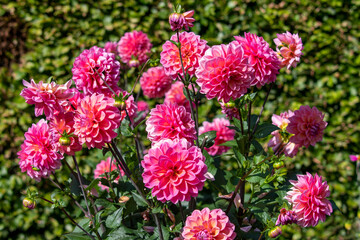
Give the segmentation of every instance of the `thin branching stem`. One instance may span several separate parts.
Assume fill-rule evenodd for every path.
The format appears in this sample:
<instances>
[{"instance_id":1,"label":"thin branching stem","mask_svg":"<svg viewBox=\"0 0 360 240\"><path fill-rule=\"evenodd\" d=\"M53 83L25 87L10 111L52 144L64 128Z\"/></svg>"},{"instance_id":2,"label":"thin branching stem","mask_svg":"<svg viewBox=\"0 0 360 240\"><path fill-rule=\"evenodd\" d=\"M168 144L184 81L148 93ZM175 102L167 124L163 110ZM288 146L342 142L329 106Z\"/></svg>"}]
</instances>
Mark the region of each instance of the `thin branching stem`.
<instances>
[{"instance_id":1,"label":"thin branching stem","mask_svg":"<svg viewBox=\"0 0 360 240\"><path fill-rule=\"evenodd\" d=\"M157 214L153 213L153 214L155 221L156 224L158 228L160 240L164 240L163 234L162 232L162 228Z\"/></svg>"},{"instance_id":2,"label":"thin branching stem","mask_svg":"<svg viewBox=\"0 0 360 240\"><path fill-rule=\"evenodd\" d=\"M185 220L186 220L183 208L180 200L179 202L178 202L181 215L182 219L183 226L185 224Z\"/></svg>"}]
</instances>

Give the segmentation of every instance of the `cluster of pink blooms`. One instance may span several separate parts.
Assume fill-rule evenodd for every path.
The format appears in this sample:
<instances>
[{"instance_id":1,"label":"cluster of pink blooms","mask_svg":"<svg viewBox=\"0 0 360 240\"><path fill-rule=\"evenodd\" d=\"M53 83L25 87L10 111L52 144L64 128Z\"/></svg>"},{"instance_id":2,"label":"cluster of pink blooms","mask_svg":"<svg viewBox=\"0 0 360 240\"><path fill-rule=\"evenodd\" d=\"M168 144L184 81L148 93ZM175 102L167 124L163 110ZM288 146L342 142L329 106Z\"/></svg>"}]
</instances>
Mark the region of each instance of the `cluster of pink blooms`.
<instances>
[{"instance_id":1,"label":"cluster of pink blooms","mask_svg":"<svg viewBox=\"0 0 360 240\"><path fill-rule=\"evenodd\" d=\"M235 229L235 225L231 223L227 215L221 209L217 209L211 210L209 208L205 208L200 211L198 210L193 211L191 215L187 217L185 225L183 229L182 236L185 240L206 239L227 240L231 240L235 239L236 235Z\"/></svg>"},{"instance_id":2,"label":"cluster of pink blooms","mask_svg":"<svg viewBox=\"0 0 360 240\"><path fill-rule=\"evenodd\" d=\"M280 114L280 116L274 114L272 117L272 123L281 129L272 132L273 138L269 141L268 146L273 148L274 154L279 155L283 154L289 157L294 157L297 153L300 147L304 146L308 148L310 144L314 146L316 142L322 141L323 131L328 124L323 120L324 114L319 111L316 107L311 108L308 106L301 106L300 109L293 112L289 110L289 111Z\"/></svg>"},{"instance_id":3,"label":"cluster of pink blooms","mask_svg":"<svg viewBox=\"0 0 360 240\"><path fill-rule=\"evenodd\" d=\"M100 175L102 175L106 173L110 173L112 171L117 169L115 162L111 157L109 157L105 160L103 160L98 164L97 165L94 171L94 178L101 178ZM108 187L100 183L99 182L99 185L103 191L108 189ZM120 173L123 177L124 175L124 173L122 169L120 169ZM119 180L120 176L119 176L115 179L115 183L116 182ZM105 178L104 176L103 178Z\"/></svg>"},{"instance_id":4,"label":"cluster of pink blooms","mask_svg":"<svg viewBox=\"0 0 360 240\"><path fill-rule=\"evenodd\" d=\"M296 215L296 221L299 226L305 227L312 226L316 226L320 221L324 222L327 214L329 217L333 210L332 207L331 202L326 198L330 196L329 186L326 181L322 182L322 177L317 175L313 176L309 173L305 175L297 175L297 181L290 180L290 182L293 186L287 194L285 198L292 206L292 213Z\"/></svg>"},{"instance_id":5,"label":"cluster of pink blooms","mask_svg":"<svg viewBox=\"0 0 360 240\"><path fill-rule=\"evenodd\" d=\"M169 76L166 75L163 67L152 67L147 70L147 71L143 73L142 77L140 79L140 84L144 95L148 97L149 98L159 98L164 97L165 93L171 88L172 80Z\"/></svg>"},{"instance_id":6,"label":"cluster of pink blooms","mask_svg":"<svg viewBox=\"0 0 360 240\"><path fill-rule=\"evenodd\" d=\"M208 152L211 156L220 155L226 152L230 149L230 147L224 146L220 146L220 143L221 144L234 139L235 134L235 130L227 128L230 126L230 121L224 118L215 118L211 123L207 121L203 122L203 126L199 128L199 134L202 134L209 131L216 131L216 136L214 145L209 148L205 148Z\"/></svg>"}]
</instances>

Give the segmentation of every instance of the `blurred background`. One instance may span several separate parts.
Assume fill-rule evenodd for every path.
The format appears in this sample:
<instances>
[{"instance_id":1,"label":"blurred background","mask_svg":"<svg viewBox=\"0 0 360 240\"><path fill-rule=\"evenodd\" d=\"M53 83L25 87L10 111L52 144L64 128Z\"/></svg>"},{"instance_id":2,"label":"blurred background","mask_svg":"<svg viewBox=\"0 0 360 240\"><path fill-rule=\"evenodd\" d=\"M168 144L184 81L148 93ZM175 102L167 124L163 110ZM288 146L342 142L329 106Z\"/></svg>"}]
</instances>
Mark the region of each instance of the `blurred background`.
<instances>
[{"instance_id":1,"label":"blurred background","mask_svg":"<svg viewBox=\"0 0 360 240\"><path fill-rule=\"evenodd\" d=\"M301 105L307 104L325 112L328 124L323 141L305 151L300 152L294 159L288 159L286 164L289 171L317 173L325 177L331 188L331 197L340 209L324 222L313 228L304 229L289 227L284 229L283 239L356 239L360 237L359 184L356 180L355 163L349 161L349 154L360 154L360 98L360 78L359 74L360 64L359 46L360 28L360 0L310 0L276 1L265 0L221 1L201 0L195 1L185 0L180 3L187 10L195 10L195 26L191 29L211 45L231 42L234 35L241 35L245 32L250 32L260 35L275 49L273 41L277 33L288 31L299 34L304 44L304 54L298 67L288 72L282 69L265 111L265 120L270 118L272 113L278 114L289 109L296 110ZM39 121L34 116L34 107L26 104L24 100L19 94L23 87L22 80L46 81L51 75L58 83L64 83L72 77L71 70L74 60L82 51L96 45L102 48L107 41L118 41L126 31L140 30L148 34L154 47L153 58L159 58L161 46L172 34L167 20L173 6L170 1L132 0L121 1L117 0L68 0L48 1L28 0L8 1L0 0L0 174L0 239L59 239L62 234L72 231L72 226L59 209L53 209L46 205L39 204L35 210L28 210L22 207L23 192L30 186L35 186L44 194L51 194L52 188L45 180L38 184L20 171L16 154L20 149L25 133L32 123ZM83 162L84 171L90 174L95 163L90 160L99 156L92 154L87 159L89 164Z\"/></svg>"}]
</instances>

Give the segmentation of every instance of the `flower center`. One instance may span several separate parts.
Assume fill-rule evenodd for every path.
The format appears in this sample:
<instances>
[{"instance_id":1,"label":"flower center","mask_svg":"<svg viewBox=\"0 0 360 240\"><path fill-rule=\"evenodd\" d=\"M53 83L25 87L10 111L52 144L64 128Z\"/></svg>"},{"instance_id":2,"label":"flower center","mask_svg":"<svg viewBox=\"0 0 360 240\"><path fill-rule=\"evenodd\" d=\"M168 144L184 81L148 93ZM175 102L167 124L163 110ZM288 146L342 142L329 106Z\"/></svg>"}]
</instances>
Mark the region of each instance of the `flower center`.
<instances>
[{"instance_id":1,"label":"flower center","mask_svg":"<svg viewBox=\"0 0 360 240\"><path fill-rule=\"evenodd\" d=\"M205 230L203 230L199 232L195 235L196 239L197 240L211 240L211 237L207 230L203 229Z\"/></svg>"},{"instance_id":2,"label":"flower center","mask_svg":"<svg viewBox=\"0 0 360 240\"><path fill-rule=\"evenodd\" d=\"M319 127L319 123L316 124L310 127L310 131L309 131L311 136L315 136L318 135L320 129Z\"/></svg>"}]
</instances>

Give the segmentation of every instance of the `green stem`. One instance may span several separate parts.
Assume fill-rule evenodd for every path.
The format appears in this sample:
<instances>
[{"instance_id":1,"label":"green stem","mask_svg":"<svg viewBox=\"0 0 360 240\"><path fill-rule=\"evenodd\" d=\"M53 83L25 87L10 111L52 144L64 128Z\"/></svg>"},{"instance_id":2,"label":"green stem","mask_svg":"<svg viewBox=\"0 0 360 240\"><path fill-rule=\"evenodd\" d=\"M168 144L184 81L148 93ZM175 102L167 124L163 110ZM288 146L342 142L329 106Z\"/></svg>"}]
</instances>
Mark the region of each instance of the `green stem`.
<instances>
[{"instance_id":1,"label":"green stem","mask_svg":"<svg viewBox=\"0 0 360 240\"><path fill-rule=\"evenodd\" d=\"M164 237L163 236L161 224L160 225L159 219L157 214L153 214L155 221L156 224L158 228L160 240L164 240Z\"/></svg>"},{"instance_id":2,"label":"green stem","mask_svg":"<svg viewBox=\"0 0 360 240\"><path fill-rule=\"evenodd\" d=\"M179 200L178 204L179 203L180 212L181 214L183 226L185 224L185 220L186 220L183 208L181 203Z\"/></svg>"}]
</instances>

